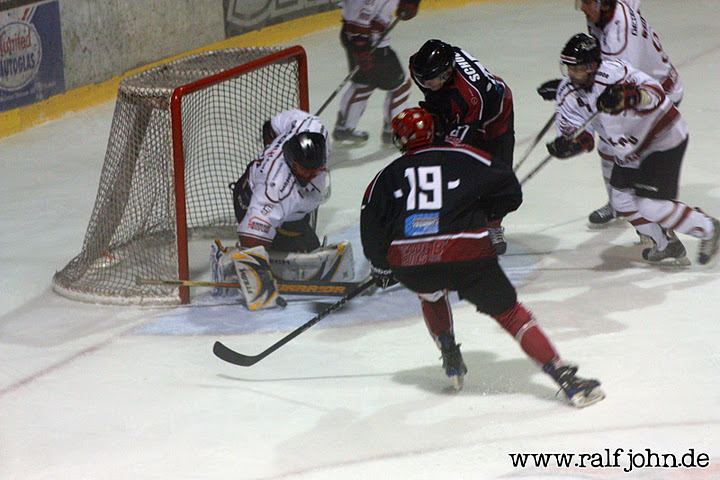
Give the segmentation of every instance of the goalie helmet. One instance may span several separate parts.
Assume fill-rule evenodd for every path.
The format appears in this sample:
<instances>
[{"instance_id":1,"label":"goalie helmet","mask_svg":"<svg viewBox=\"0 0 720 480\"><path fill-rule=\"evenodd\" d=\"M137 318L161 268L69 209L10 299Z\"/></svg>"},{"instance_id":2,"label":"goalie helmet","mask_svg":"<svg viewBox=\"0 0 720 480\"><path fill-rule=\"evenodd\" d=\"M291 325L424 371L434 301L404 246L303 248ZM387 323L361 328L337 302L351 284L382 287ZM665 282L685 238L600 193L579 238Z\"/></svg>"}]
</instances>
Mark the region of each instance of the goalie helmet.
<instances>
[{"instance_id":1,"label":"goalie helmet","mask_svg":"<svg viewBox=\"0 0 720 480\"><path fill-rule=\"evenodd\" d=\"M436 39L432 39L425 42L418 52L413 55L410 59L410 70L417 81L424 85L427 81L438 77L445 72L454 68L455 64L455 53L451 45Z\"/></svg>"},{"instance_id":2,"label":"goalie helmet","mask_svg":"<svg viewBox=\"0 0 720 480\"><path fill-rule=\"evenodd\" d=\"M419 107L415 107L404 110L392 120L393 138L393 143L400 151L404 152L418 148L432 143L434 135L434 122L432 116L425 110Z\"/></svg>"},{"instance_id":3,"label":"goalie helmet","mask_svg":"<svg viewBox=\"0 0 720 480\"><path fill-rule=\"evenodd\" d=\"M295 135L285 142L282 147L284 158L294 175L302 186L305 186L322 171L325 169L327 155L326 144L326 140L323 134L312 132L302 132Z\"/></svg>"}]
</instances>

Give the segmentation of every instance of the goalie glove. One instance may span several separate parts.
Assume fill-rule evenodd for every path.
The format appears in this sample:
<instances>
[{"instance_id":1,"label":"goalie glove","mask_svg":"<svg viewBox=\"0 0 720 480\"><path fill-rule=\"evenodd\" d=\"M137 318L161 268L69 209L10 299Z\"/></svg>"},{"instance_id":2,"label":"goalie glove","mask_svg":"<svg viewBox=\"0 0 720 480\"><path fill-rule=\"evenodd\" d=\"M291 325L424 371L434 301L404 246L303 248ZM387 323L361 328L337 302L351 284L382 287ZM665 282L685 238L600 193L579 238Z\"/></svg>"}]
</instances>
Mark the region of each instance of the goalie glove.
<instances>
[{"instance_id":1,"label":"goalie glove","mask_svg":"<svg viewBox=\"0 0 720 480\"><path fill-rule=\"evenodd\" d=\"M547 144L547 150L551 156L561 159L566 159L584 152L590 152L594 147L594 139L592 135L586 131L584 131L575 139L573 139L562 136L556 138L551 142Z\"/></svg>"},{"instance_id":2,"label":"goalie glove","mask_svg":"<svg viewBox=\"0 0 720 480\"><path fill-rule=\"evenodd\" d=\"M640 93L636 85L632 83L619 83L608 86L598 97L596 104L598 110L613 115L618 114L624 110L633 108L640 102Z\"/></svg>"},{"instance_id":3,"label":"goalie glove","mask_svg":"<svg viewBox=\"0 0 720 480\"><path fill-rule=\"evenodd\" d=\"M391 269L384 269L371 265L371 274L372 278L376 285L380 288L385 289L389 287L398 283L398 281L395 277Z\"/></svg>"},{"instance_id":4,"label":"goalie glove","mask_svg":"<svg viewBox=\"0 0 720 480\"><path fill-rule=\"evenodd\" d=\"M395 15L402 20L405 21L409 20L415 17L417 13L420 0L400 0L396 10Z\"/></svg>"},{"instance_id":5,"label":"goalie glove","mask_svg":"<svg viewBox=\"0 0 720 480\"><path fill-rule=\"evenodd\" d=\"M549 101L554 101L556 97L559 85L562 80L560 79L553 79L545 82L536 89L538 93L544 100Z\"/></svg>"}]
</instances>

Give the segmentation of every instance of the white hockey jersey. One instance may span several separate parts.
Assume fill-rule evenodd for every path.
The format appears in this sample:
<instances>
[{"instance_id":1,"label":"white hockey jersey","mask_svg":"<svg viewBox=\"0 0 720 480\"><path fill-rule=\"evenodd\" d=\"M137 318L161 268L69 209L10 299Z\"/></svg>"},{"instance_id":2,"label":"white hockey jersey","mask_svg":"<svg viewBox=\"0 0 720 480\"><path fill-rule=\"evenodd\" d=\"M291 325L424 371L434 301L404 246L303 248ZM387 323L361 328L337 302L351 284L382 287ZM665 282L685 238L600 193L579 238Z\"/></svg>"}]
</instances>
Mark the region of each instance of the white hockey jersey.
<instances>
[{"instance_id":1,"label":"white hockey jersey","mask_svg":"<svg viewBox=\"0 0 720 480\"><path fill-rule=\"evenodd\" d=\"M264 150L261 157L253 162L249 167L248 179L250 187L253 192L247 212L237 228L238 234L273 241L278 228L285 222L300 220L308 213L313 211L328 199L330 192L329 174L327 170L323 171L304 187L298 183L283 156L282 145L293 136L302 132L313 132L325 135L328 153L331 148L327 130L319 118L299 110L290 110L281 113L270 120L273 128L278 135Z\"/></svg>"},{"instance_id":2,"label":"white hockey jersey","mask_svg":"<svg viewBox=\"0 0 720 480\"><path fill-rule=\"evenodd\" d=\"M683 99L684 87L678 73L663 48L657 35L639 12L640 0L618 0L611 20L602 28L588 22L589 33L599 39L603 58L625 61L658 81L671 101L677 105Z\"/></svg>"},{"instance_id":3,"label":"white hockey jersey","mask_svg":"<svg viewBox=\"0 0 720 480\"><path fill-rule=\"evenodd\" d=\"M399 0L344 0L342 3L342 16L349 32L354 35L365 35L369 36L371 45L376 46L379 39L392 21L399 2ZM389 34L383 40L377 47L385 47L389 46Z\"/></svg>"},{"instance_id":4,"label":"white hockey jersey","mask_svg":"<svg viewBox=\"0 0 720 480\"><path fill-rule=\"evenodd\" d=\"M603 60L595 76L595 81L591 90L574 87L566 76L559 86L556 101L556 126L559 135L570 136L595 114L597 99L609 84L628 82L644 86L651 100L649 104L626 110L616 115L600 113L586 130L597 133L596 144L601 157L613 161L619 166L629 168L639 168L643 159L653 152L668 150L678 145L688 137L688 126L676 107L664 93L660 84L648 75L621 61Z\"/></svg>"}]
</instances>

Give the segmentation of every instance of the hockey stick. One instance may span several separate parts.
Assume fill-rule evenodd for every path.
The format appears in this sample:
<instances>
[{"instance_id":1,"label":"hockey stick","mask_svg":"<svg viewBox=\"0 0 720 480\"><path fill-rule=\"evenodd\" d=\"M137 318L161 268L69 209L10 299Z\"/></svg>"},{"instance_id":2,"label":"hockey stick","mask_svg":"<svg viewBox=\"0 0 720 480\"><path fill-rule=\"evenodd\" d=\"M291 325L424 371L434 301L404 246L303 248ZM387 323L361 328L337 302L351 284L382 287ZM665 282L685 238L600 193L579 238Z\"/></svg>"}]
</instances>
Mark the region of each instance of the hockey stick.
<instances>
[{"instance_id":1,"label":"hockey stick","mask_svg":"<svg viewBox=\"0 0 720 480\"><path fill-rule=\"evenodd\" d=\"M342 90L347 83L360 69L360 65L356 65L345 78L341 83L316 112L314 116L319 116L340 91ZM397 24L401 20L400 17L396 17L390 24L380 37L369 53L371 56L384 39Z\"/></svg>"},{"instance_id":2,"label":"hockey stick","mask_svg":"<svg viewBox=\"0 0 720 480\"><path fill-rule=\"evenodd\" d=\"M522 164L526 161L529 156L531 152L550 128L554 122L557 113L553 113L553 114L534 139L520 160L518 161L513 170L516 172Z\"/></svg>"},{"instance_id":3,"label":"hockey stick","mask_svg":"<svg viewBox=\"0 0 720 480\"><path fill-rule=\"evenodd\" d=\"M305 281L276 280L278 291L283 294L296 295L323 296L343 296L353 289L361 285L363 282L321 282L309 280ZM139 285L164 285L177 286L200 287L233 288L241 288L240 284L234 283L182 280L154 279L148 279L137 277L135 282Z\"/></svg>"},{"instance_id":4,"label":"hockey stick","mask_svg":"<svg viewBox=\"0 0 720 480\"><path fill-rule=\"evenodd\" d=\"M540 170L547 164L552 160L553 156L548 154L539 164L520 181L520 185L523 185L530 179ZM570 139L573 140L577 138L596 118L601 112L597 111L580 127L571 135Z\"/></svg>"},{"instance_id":5,"label":"hockey stick","mask_svg":"<svg viewBox=\"0 0 720 480\"><path fill-rule=\"evenodd\" d=\"M219 358L225 361L236 365L248 367L253 365L266 357L332 313L343 307L346 303L374 284L374 280L369 279L358 286L333 305L329 306L325 310L278 341L259 354L252 356L244 355L229 348L217 340L213 347L213 353Z\"/></svg>"}]
</instances>

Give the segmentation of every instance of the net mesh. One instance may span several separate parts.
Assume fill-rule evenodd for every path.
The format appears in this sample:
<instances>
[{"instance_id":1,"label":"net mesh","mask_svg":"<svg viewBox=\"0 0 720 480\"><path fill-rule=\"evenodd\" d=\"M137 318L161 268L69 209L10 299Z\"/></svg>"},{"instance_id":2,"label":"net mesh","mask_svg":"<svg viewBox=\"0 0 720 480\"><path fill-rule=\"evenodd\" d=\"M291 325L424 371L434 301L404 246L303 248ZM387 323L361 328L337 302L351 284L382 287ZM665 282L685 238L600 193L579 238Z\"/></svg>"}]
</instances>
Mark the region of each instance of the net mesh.
<instances>
[{"instance_id":1,"label":"net mesh","mask_svg":"<svg viewBox=\"0 0 720 480\"><path fill-rule=\"evenodd\" d=\"M176 303L180 301L178 286L139 285L136 278L161 279L177 279L179 274L178 239L186 236L177 229L176 196L186 209L187 235L211 236L233 229L236 223L229 184L238 179L248 165L262 150L261 128L264 121L285 109L300 107L300 77L298 60L292 57L239 73L237 67L278 52L279 48L242 48L200 53L158 66L124 79L120 84L96 200L80 254L53 277L53 288L60 293L75 299L103 303ZM174 181L173 140L170 101L176 89L200 81L204 86L181 97L182 138L185 198L175 194L180 191Z\"/></svg>"}]
</instances>

